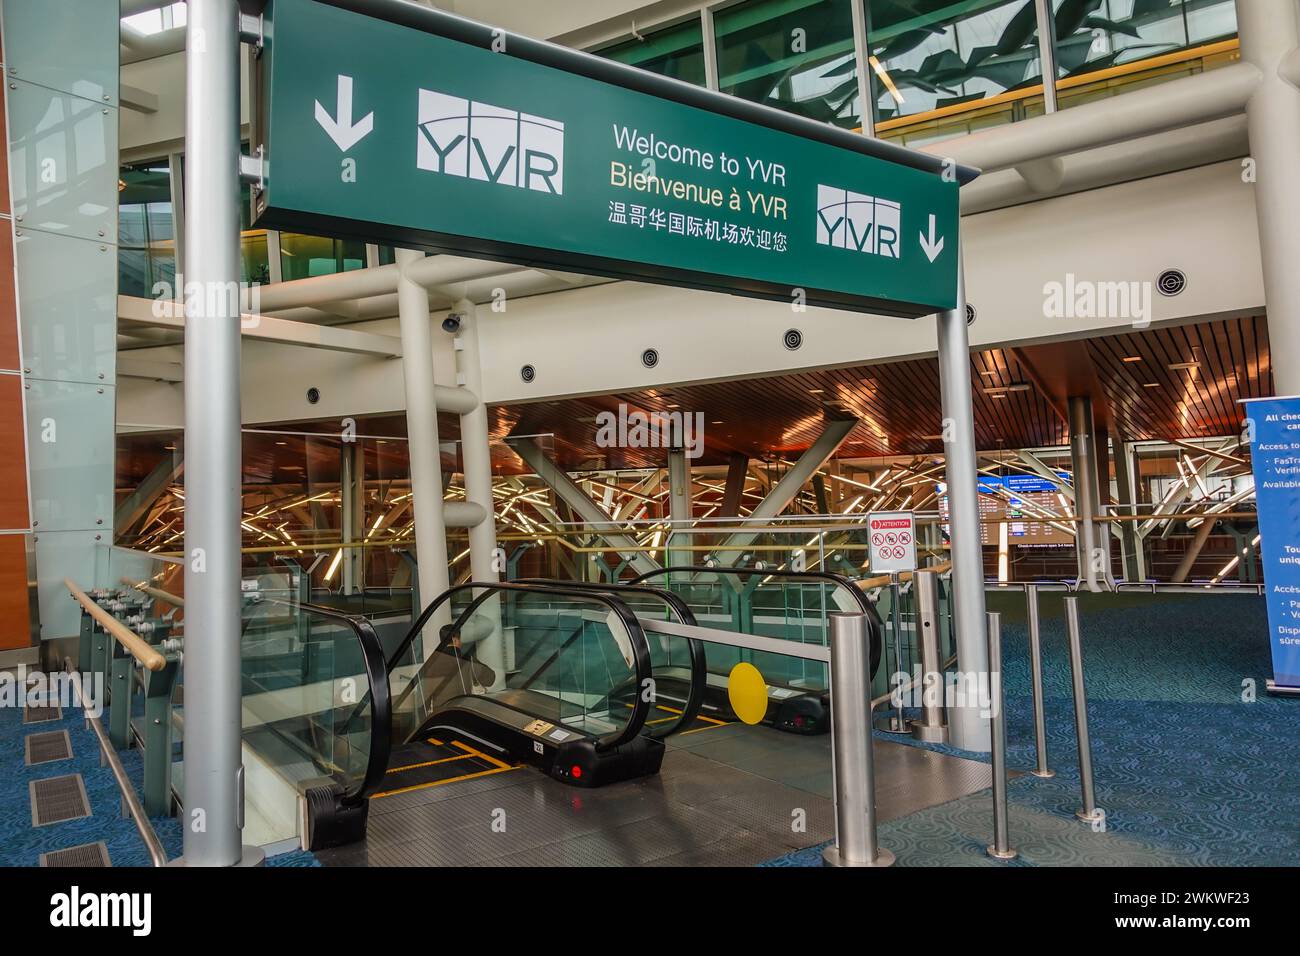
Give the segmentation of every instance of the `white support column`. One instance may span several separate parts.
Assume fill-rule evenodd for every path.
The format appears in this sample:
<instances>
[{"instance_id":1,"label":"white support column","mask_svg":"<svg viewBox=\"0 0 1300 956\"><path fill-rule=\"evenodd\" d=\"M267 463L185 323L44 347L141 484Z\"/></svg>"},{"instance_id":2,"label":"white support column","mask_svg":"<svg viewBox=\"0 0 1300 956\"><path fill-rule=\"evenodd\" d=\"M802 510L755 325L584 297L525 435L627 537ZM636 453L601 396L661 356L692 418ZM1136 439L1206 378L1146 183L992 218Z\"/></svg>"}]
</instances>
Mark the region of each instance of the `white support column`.
<instances>
[{"instance_id":1,"label":"white support column","mask_svg":"<svg viewBox=\"0 0 1300 956\"><path fill-rule=\"evenodd\" d=\"M420 598L426 606L449 588L448 553L443 504L443 483L441 471L430 313L428 292L424 287L406 277L407 267L425 257L418 251L397 249L395 253L400 275L398 282L398 300L414 523L417 553ZM450 606L445 604L430 622L435 629L450 622ZM425 641L425 651L431 650L430 643Z\"/></svg>"},{"instance_id":2,"label":"white support column","mask_svg":"<svg viewBox=\"0 0 1300 956\"><path fill-rule=\"evenodd\" d=\"M1275 395L1300 395L1300 271L1295 267L1300 260L1300 178L1297 174L1297 158L1300 154L1300 90L1286 68L1289 59L1294 65L1300 43L1300 8L1295 0L1238 0L1236 7L1242 59L1259 69L1262 79L1247 103L1250 155L1257 176L1255 190Z\"/></svg>"},{"instance_id":3,"label":"white support column","mask_svg":"<svg viewBox=\"0 0 1300 956\"><path fill-rule=\"evenodd\" d=\"M692 516L692 490L689 460L684 449L676 448L668 452L669 510L672 530L690 528ZM672 538L673 547L666 551L665 562L672 567L693 564L693 551L680 549L682 545L690 544L694 538L686 533L679 533Z\"/></svg>"},{"instance_id":4,"label":"white support column","mask_svg":"<svg viewBox=\"0 0 1300 956\"><path fill-rule=\"evenodd\" d=\"M1117 491L1121 506L1117 511L1126 516L1135 516L1139 513L1137 497L1139 484L1133 444L1122 440L1117 431L1112 431L1112 445L1114 453ZM1142 537L1138 533L1138 523L1134 521L1120 522L1119 534L1121 542L1124 579L1131 583L1140 583L1146 579Z\"/></svg>"},{"instance_id":5,"label":"white support column","mask_svg":"<svg viewBox=\"0 0 1300 956\"><path fill-rule=\"evenodd\" d=\"M240 393L240 259L239 255L240 49L237 0L190 0L188 9L186 79L186 283L203 294L186 296L185 393L185 524L186 670L183 820L183 865L227 866L260 862L261 850L242 847L243 785L241 715L241 532L242 500Z\"/></svg>"},{"instance_id":6,"label":"white support column","mask_svg":"<svg viewBox=\"0 0 1300 956\"><path fill-rule=\"evenodd\" d=\"M1094 519L1098 502L1093 442L1093 418L1091 400L1083 395L1068 398L1069 425L1075 497L1075 513L1078 520L1076 543L1078 577L1093 593L1102 590L1098 581L1098 568L1101 558L1097 543L1097 529Z\"/></svg>"},{"instance_id":7,"label":"white support column","mask_svg":"<svg viewBox=\"0 0 1300 956\"><path fill-rule=\"evenodd\" d=\"M945 473L948 497L955 637L959 671L972 678L988 674L988 646L986 634L983 558L979 518L977 466L963 262L959 261L957 300L953 310L937 314L938 357L945 450ZM991 729L988 717L982 717L979 701L970 701L950 709L951 744L977 753L991 750Z\"/></svg>"},{"instance_id":8,"label":"white support column","mask_svg":"<svg viewBox=\"0 0 1300 956\"><path fill-rule=\"evenodd\" d=\"M474 408L461 416L461 450L467 501L481 506L485 511L484 520L468 530L472 581L493 582L500 580L500 572L496 554L497 544L487 410L482 400L482 367L477 324L477 306L472 302L463 298L455 304L453 311L461 320L455 336L455 356L458 384L481 398ZM494 687L504 687L507 657L504 634L498 618L492 634L480 645L477 657L497 675ZM499 604L494 600L482 605L486 613L499 613Z\"/></svg>"}]
</instances>

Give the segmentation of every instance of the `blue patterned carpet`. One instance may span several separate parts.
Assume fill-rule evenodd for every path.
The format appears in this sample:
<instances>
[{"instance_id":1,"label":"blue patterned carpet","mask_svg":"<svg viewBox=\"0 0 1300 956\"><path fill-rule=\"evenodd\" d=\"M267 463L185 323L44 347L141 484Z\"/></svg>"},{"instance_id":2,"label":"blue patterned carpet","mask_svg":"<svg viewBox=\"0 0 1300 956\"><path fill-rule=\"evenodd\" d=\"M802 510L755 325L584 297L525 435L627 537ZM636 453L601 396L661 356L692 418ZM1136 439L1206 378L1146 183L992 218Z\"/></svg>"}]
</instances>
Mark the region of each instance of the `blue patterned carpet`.
<instances>
[{"instance_id":1,"label":"blue patterned carpet","mask_svg":"<svg viewBox=\"0 0 1300 956\"><path fill-rule=\"evenodd\" d=\"M23 725L21 709L0 707L0 866L38 866L43 853L103 840L113 866L150 866L148 854L132 820L122 815L120 793L110 767L99 767L98 744L93 732L86 727L80 710L65 709L63 720ZM74 774L82 775L92 812L88 817L33 828L28 784L32 780ZM24 741L27 734L67 729L73 752L72 758L28 767L24 761ZM151 821L170 859L181 856L183 837L179 820L159 817ZM319 866L312 854L300 851L281 854L266 860L269 866ZM121 752L123 765L139 793L142 785L143 764L139 750ZM107 711L102 718L107 727Z\"/></svg>"},{"instance_id":2,"label":"blue patterned carpet","mask_svg":"<svg viewBox=\"0 0 1300 956\"><path fill-rule=\"evenodd\" d=\"M1044 780L1026 775L1009 783L1011 844L1021 855L1009 865L989 859L983 849L992 839L992 807L988 790L880 826L879 843L896 853L899 865L1055 866L1060 865L1234 866L1298 864L1300 855L1300 702L1267 697L1262 688L1270 670L1263 600L1251 597L1086 595L1080 601L1097 804L1106 811L1106 830L1098 832L1073 817L1080 804L1078 766L1064 628L1059 594L1042 596L1045 693L1049 764L1058 776ZM1034 765L1027 643L1020 595L990 595L990 609L1002 611L1010 768L1027 770ZM771 861L776 866L820 866L820 846ZM987 758L942 747L934 749L980 759Z\"/></svg>"}]
</instances>

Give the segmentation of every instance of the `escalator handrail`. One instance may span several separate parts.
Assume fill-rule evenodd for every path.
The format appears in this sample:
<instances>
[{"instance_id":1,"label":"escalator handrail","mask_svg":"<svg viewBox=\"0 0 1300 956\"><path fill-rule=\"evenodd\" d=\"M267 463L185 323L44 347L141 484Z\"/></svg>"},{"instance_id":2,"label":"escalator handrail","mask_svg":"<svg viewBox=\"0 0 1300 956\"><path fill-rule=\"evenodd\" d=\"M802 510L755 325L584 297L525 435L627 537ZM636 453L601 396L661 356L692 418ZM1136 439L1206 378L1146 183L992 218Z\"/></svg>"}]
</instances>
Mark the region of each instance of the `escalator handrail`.
<instances>
[{"instance_id":1,"label":"escalator handrail","mask_svg":"<svg viewBox=\"0 0 1300 956\"><path fill-rule=\"evenodd\" d=\"M388 677L389 668L384 656L382 644L370 621L362 616L349 614L319 605L297 603L275 598L266 598L268 602L279 603L343 623L351 629L362 651L362 658L369 685L366 695L370 699L371 713L371 738L366 770L361 782L352 790L343 792L342 802L346 805L356 805L378 789L387 771L392 746L392 701ZM353 718L359 712L354 709Z\"/></svg>"},{"instance_id":2,"label":"escalator handrail","mask_svg":"<svg viewBox=\"0 0 1300 956\"><path fill-rule=\"evenodd\" d=\"M691 678L687 697L678 720L659 728L653 728L648 735L656 739L661 739L691 724L702 708L707 679L707 665L703 643L695 639L686 639ZM531 578L522 579L520 583L554 584L591 590L618 591L647 594L661 600L670 607L680 623L695 627L697 622L692 611L681 597L668 589L652 586L635 584L563 581L553 579Z\"/></svg>"},{"instance_id":3,"label":"escalator handrail","mask_svg":"<svg viewBox=\"0 0 1300 956\"><path fill-rule=\"evenodd\" d=\"M760 570L754 568L694 566L669 566L645 572L633 578L630 583L637 584L654 577L671 573L692 574L716 573L740 576L757 574L770 576L832 583L850 596L853 603L866 619L872 676L874 676L883 652L884 625L873 601L847 577L828 571Z\"/></svg>"},{"instance_id":4,"label":"escalator handrail","mask_svg":"<svg viewBox=\"0 0 1300 956\"><path fill-rule=\"evenodd\" d=\"M826 571L797 571L785 569L775 570L733 567L683 566L671 566L652 570L639 575L631 580L631 584L638 584L653 577L670 573L691 573L695 574L712 573L732 574L737 576L757 574L761 575L829 582L843 589L863 613L874 612L874 607L868 597L845 576Z\"/></svg>"},{"instance_id":5,"label":"escalator handrail","mask_svg":"<svg viewBox=\"0 0 1300 956\"><path fill-rule=\"evenodd\" d=\"M428 605L412 625L406 636L386 662L390 673L427 624L435 611L460 591L477 589L481 591L445 632L438 645L438 651L456 635L470 615L496 591L513 591L536 594L545 594L593 600L606 606L617 616L628 634L633 654L635 675L638 687L645 686L646 681L652 679L652 667L648 642L636 616L621 600L607 593L576 589L502 582L480 582L470 581L450 588ZM637 693L631 716L622 729L595 739L595 747L602 751L624 745L639 736L649 716L650 706L644 695Z\"/></svg>"}]
</instances>

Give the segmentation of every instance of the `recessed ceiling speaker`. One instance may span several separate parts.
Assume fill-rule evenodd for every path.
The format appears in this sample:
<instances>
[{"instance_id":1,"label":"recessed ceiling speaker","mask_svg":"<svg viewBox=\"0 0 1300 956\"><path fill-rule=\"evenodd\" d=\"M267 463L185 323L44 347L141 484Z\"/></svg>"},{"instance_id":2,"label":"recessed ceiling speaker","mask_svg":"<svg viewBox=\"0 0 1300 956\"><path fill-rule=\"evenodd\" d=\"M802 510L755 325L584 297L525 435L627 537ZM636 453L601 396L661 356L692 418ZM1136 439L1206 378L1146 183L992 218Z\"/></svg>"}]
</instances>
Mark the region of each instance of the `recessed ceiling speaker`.
<instances>
[{"instance_id":1,"label":"recessed ceiling speaker","mask_svg":"<svg viewBox=\"0 0 1300 956\"><path fill-rule=\"evenodd\" d=\"M977 320L977 311L975 307L968 302L965 306L966 322L969 328Z\"/></svg>"},{"instance_id":2,"label":"recessed ceiling speaker","mask_svg":"<svg viewBox=\"0 0 1300 956\"><path fill-rule=\"evenodd\" d=\"M654 348L649 348L644 350L641 356L641 362L647 368L652 368L656 367L659 361L659 353Z\"/></svg>"},{"instance_id":3,"label":"recessed ceiling speaker","mask_svg":"<svg viewBox=\"0 0 1300 956\"><path fill-rule=\"evenodd\" d=\"M320 396L320 390L316 387L309 387L306 393L306 400L311 404L315 404L319 402Z\"/></svg>"},{"instance_id":4,"label":"recessed ceiling speaker","mask_svg":"<svg viewBox=\"0 0 1300 956\"><path fill-rule=\"evenodd\" d=\"M800 348L803 341L803 336L801 331L797 329L788 329L783 336L783 344L785 348L792 351Z\"/></svg>"},{"instance_id":5,"label":"recessed ceiling speaker","mask_svg":"<svg viewBox=\"0 0 1300 956\"><path fill-rule=\"evenodd\" d=\"M1182 293L1186 288L1188 281L1185 273L1177 269L1168 269L1159 274L1157 281L1157 289L1162 296L1173 297Z\"/></svg>"},{"instance_id":6,"label":"recessed ceiling speaker","mask_svg":"<svg viewBox=\"0 0 1300 956\"><path fill-rule=\"evenodd\" d=\"M520 371L521 378L524 383L532 383L535 379L536 375L536 371L534 366L530 364L525 364Z\"/></svg>"}]
</instances>

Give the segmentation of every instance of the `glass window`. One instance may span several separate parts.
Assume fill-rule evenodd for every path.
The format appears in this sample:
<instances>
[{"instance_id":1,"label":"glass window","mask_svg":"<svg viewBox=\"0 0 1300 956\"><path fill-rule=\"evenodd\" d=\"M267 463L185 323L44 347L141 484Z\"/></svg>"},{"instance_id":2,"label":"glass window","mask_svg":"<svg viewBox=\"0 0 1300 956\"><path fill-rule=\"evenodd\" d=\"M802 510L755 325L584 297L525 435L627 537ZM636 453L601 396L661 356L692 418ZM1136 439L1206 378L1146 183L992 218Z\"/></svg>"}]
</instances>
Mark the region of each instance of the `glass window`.
<instances>
[{"instance_id":1,"label":"glass window","mask_svg":"<svg viewBox=\"0 0 1300 956\"><path fill-rule=\"evenodd\" d=\"M852 22L852 0L751 0L716 11L714 18L720 90L739 97L849 129L861 127L862 106L858 92Z\"/></svg>"},{"instance_id":2,"label":"glass window","mask_svg":"<svg viewBox=\"0 0 1300 956\"><path fill-rule=\"evenodd\" d=\"M175 283L175 240L171 198L170 170L166 159L122 167L119 176L119 294L152 298L155 282Z\"/></svg>"},{"instance_id":3,"label":"glass window","mask_svg":"<svg viewBox=\"0 0 1300 956\"><path fill-rule=\"evenodd\" d=\"M993 103L983 103L1003 94L1042 84L1035 6L1032 0L980 0L940 4L918 0L866 0L872 77L879 132L887 136L890 131L907 127L915 132L905 139L911 143L970 132L981 127L1009 122L1041 110L1041 97L1026 106L1013 97ZM899 120L943 109L948 120L925 130Z\"/></svg>"},{"instance_id":4,"label":"glass window","mask_svg":"<svg viewBox=\"0 0 1300 956\"><path fill-rule=\"evenodd\" d=\"M271 282L267 233L265 229L250 229L252 211L251 204L251 185L245 182L241 185L240 200L240 224L241 282L265 285Z\"/></svg>"},{"instance_id":5,"label":"glass window","mask_svg":"<svg viewBox=\"0 0 1300 956\"><path fill-rule=\"evenodd\" d=\"M1235 4L1230 0L1103 0L1082 4L1074 0L1054 0L1057 67L1062 79L1061 106L1066 107L1168 79L1184 76L1233 61L1236 57L1236 44L1223 43L1236 37Z\"/></svg>"},{"instance_id":6,"label":"glass window","mask_svg":"<svg viewBox=\"0 0 1300 956\"><path fill-rule=\"evenodd\" d=\"M286 233L280 233L282 281L287 281L314 276L330 274L364 268L366 264L365 244L359 241L334 239Z\"/></svg>"},{"instance_id":7,"label":"glass window","mask_svg":"<svg viewBox=\"0 0 1300 956\"><path fill-rule=\"evenodd\" d=\"M598 55L659 74L701 86L706 86L701 22L698 16L681 23L596 51Z\"/></svg>"}]
</instances>

